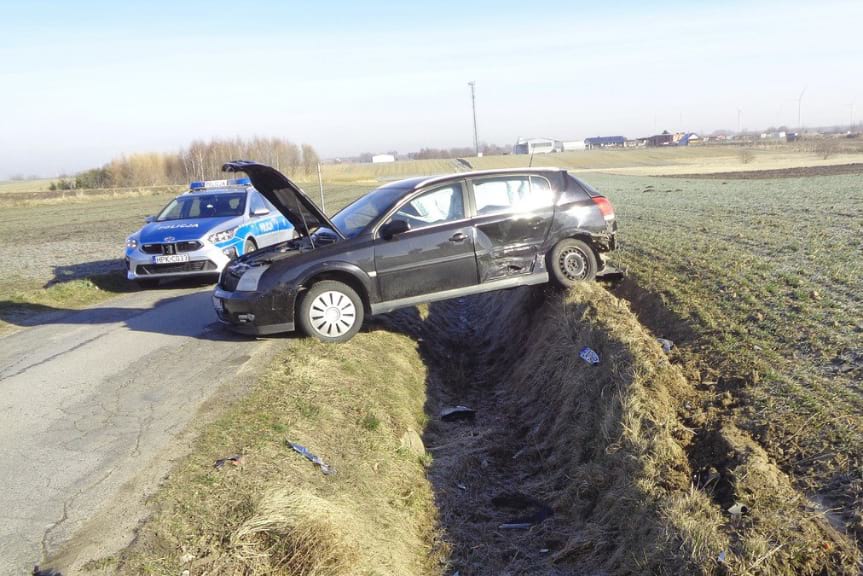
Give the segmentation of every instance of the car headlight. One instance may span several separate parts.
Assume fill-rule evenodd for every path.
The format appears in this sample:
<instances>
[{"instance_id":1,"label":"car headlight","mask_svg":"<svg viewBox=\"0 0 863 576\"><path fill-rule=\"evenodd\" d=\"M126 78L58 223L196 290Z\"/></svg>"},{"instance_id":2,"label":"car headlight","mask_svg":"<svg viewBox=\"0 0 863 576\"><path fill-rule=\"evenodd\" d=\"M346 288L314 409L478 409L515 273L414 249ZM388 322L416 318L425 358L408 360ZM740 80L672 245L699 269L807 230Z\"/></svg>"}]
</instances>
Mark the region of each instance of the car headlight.
<instances>
[{"instance_id":1,"label":"car headlight","mask_svg":"<svg viewBox=\"0 0 863 576\"><path fill-rule=\"evenodd\" d=\"M232 239L237 231L237 227L235 227L230 229L212 234L208 237L208 241L214 244Z\"/></svg>"},{"instance_id":2,"label":"car headlight","mask_svg":"<svg viewBox=\"0 0 863 576\"><path fill-rule=\"evenodd\" d=\"M128 237L126 240L126 248L130 249L134 249L138 247L138 242L136 238L134 237Z\"/></svg>"},{"instance_id":3,"label":"car headlight","mask_svg":"<svg viewBox=\"0 0 863 576\"><path fill-rule=\"evenodd\" d=\"M269 267L269 265L263 265L250 268L241 276L236 289L238 291L246 291L251 292L256 291L261 277Z\"/></svg>"}]
</instances>

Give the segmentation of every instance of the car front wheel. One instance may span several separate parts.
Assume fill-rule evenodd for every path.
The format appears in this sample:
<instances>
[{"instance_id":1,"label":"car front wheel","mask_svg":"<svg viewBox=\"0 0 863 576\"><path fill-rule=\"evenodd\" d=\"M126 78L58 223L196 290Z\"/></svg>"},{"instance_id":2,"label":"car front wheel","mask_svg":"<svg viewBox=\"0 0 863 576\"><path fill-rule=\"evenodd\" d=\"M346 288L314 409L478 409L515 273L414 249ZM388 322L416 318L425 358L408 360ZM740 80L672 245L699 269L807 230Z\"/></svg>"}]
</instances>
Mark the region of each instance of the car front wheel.
<instances>
[{"instance_id":1,"label":"car front wheel","mask_svg":"<svg viewBox=\"0 0 863 576\"><path fill-rule=\"evenodd\" d=\"M324 342L344 342L353 337L359 330L362 325L364 313L362 301L356 292L350 287L340 282L334 281L322 281L313 285L306 293L301 301L299 313L299 325L307 335L312 336Z\"/></svg>"},{"instance_id":2,"label":"car front wheel","mask_svg":"<svg viewBox=\"0 0 863 576\"><path fill-rule=\"evenodd\" d=\"M591 280L595 278L597 270L597 262L595 253L584 241L569 238L561 241L552 249L549 258L549 267L556 282L560 285L567 288L581 281Z\"/></svg>"}]
</instances>

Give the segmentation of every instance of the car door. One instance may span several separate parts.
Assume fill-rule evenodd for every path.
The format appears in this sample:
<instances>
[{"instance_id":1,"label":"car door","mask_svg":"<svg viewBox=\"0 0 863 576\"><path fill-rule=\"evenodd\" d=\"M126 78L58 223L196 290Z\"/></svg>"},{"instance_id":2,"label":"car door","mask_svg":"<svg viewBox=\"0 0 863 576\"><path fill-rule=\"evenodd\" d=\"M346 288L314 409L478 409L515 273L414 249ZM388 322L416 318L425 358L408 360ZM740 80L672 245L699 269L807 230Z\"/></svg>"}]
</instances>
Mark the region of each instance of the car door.
<instances>
[{"instance_id":1,"label":"car door","mask_svg":"<svg viewBox=\"0 0 863 576\"><path fill-rule=\"evenodd\" d=\"M476 251L481 283L512 276L533 273L535 261L548 233L554 214L555 193L548 178L543 176L506 174L473 178L470 182L473 204L475 208Z\"/></svg>"},{"instance_id":2,"label":"car door","mask_svg":"<svg viewBox=\"0 0 863 576\"><path fill-rule=\"evenodd\" d=\"M477 267L474 249L474 233L466 212L464 183L457 182L438 186L415 194L395 209L381 227L395 220L408 222L409 229L388 240L382 237L379 228L374 243L375 265L379 290L382 302L421 296L427 294L476 285L478 281Z\"/></svg>"},{"instance_id":3,"label":"car door","mask_svg":"<svg viewBox=\"0 0 863 576\"><path fill-rule=\"evenodd\" d=\"M250 207L249 208L249 215L252 234L256 239L258 247L263 247L276 243L279 239L279 213L256 191L252 191L249 196Z\"/></svg>"}]
</instances>

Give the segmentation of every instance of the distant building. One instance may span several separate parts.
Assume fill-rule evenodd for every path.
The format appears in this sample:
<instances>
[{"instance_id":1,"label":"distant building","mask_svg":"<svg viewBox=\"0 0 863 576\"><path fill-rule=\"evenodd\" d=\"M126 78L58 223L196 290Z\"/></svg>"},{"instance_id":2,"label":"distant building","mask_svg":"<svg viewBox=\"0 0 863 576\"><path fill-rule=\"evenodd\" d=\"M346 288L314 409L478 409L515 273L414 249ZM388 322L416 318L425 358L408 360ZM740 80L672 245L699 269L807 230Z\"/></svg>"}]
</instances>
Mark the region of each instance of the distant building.
<instances>
[{"instance_id":1,"label":"distant building","mask_svg":"<svg viewBox=\"0 0 863 576\"><path fill-rule=\"evenodd\" d=\"M395 161L394 155L390 154L380 154L372 156L372 163L390 163Z\"/></svg>"},{"instance_id":2,"label":"distant building","mask_svg":"<svg viewBox=\"0 0 863 576\"><path fill-rule=\"evenodd\" d=\"M564 151L563 143L557 140L545 138L519 138L513 149L513 154L544 154Z\"/></svg>"},{"instance_id":3,"label":"distant building","mask_svg":"<svg viewBox=\"0 0 863 576\"><path fill-rule=\"evenodd\" d=\"M672 133L664 131L660 134L654 135L639 139L639 142L643 145L656 147L667 146L686 146L693 143L700 142L700 138L697 134L690 132L682 132Z\"/></svg>"},{"instance_id":4,"label":"distant building","mask_svg":"<svg viewBox=\"0 0 863 576\"><path fill-rule=\"evenodd\" d=\"M574 141L562 141L562 151L581 151L586 149L586 144L584 140L578 140Z\"/></svg>"},{"instance_id":5,"label":"distant building","mask_svg":"<svg viewBox=\"0 0 863 576\"><path fill-rule=\"evenodd\" d=\"M624 146L626 142L626 138L622 136L606 136L604 137L594 137L585 139L586 148L591 149L613 147L620 147Z\"/></svg>"}]
</instances>

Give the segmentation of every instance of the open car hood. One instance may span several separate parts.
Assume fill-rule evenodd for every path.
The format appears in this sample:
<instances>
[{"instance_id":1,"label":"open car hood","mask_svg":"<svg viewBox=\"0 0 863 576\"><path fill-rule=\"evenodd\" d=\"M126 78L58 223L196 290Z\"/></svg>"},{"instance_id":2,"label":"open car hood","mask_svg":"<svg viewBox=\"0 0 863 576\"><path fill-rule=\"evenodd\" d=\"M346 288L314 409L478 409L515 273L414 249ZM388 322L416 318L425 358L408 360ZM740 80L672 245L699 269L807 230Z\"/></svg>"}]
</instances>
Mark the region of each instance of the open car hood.
<instances>
[{"instance_id":1,"label":"open car hood","mask_svg":"<svg viewBox=\"0 0 863 576\"><path fill-rule=\"evenodd\" d=\"M320 227L326 227L334 231L341 239L345 238L343 234L303 191L283 174L269 166L250 161L232 161L223 165L222 169L226 172L243 172L248 175L254 187L282 213L294 227L300 236L309 236L314 229Z\"/></svg>"}]
</instances>

